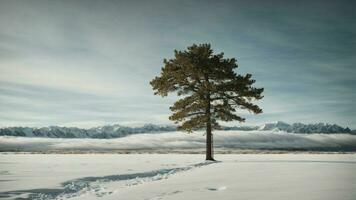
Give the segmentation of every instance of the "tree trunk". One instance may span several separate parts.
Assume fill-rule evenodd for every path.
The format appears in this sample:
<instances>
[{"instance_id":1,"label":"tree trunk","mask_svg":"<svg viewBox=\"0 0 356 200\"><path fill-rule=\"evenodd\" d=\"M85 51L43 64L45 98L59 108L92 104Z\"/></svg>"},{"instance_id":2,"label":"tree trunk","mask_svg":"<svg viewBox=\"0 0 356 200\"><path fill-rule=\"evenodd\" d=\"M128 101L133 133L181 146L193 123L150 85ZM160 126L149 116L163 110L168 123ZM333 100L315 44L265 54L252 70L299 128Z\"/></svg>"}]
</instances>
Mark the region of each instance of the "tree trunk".
<instances>
[{"instance_id":1,"label":"tree trunk","mask_svg":"<svg viewBox=\"0 0 356 200\"><path fill-rule=\"evenodd\" d=\"M206 124L207 125L206 128L206 160L210 160L214 161L212 149L213 148L212 143L212 136L211 119L211 115L210 111L211 107L210 102L210 95L208 94L207 96L208 102L206 110L207 121Z\"/></svg>"},{"instance_id":2,"label":"tree trunk","mask_svg":"<svg viewBox=\"0 0 356 200\"><path fill-rule=\"evenodd\" d=\"M210 160L214 161L212 153L212 140L211 123L209 122L207 123L206 136L206 160Z\"/></svg>"}]
</instances>

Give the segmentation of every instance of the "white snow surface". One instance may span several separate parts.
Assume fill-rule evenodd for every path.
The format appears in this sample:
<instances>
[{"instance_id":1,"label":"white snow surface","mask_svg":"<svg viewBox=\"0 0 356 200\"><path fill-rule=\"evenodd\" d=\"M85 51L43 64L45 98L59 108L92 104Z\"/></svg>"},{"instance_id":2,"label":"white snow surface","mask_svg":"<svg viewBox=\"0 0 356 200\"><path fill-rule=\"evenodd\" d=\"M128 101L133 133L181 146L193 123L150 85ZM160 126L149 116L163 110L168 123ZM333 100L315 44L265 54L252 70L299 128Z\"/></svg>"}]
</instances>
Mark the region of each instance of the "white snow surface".
<instances>
[{"instance_id":1,"label":"white snow surface","mask_svg":"<svg viewBox=\"0 0 356 200\"><path fill-rule=\"evenodd\" d=\"M68 199L145 200L168 199L172 200L191 199L215 199L253 199L276 200L294 199L317 200L356 200L356 154L243 154L217 154L215 157L219 162L208 162L202 161L204 156L197 154L61 154L24 154L2 153L0 157L0 199L13 199L17 198L34 199Z\"/></svg>"},{"instance_id":2,"label":"white snow surface","mask_svg":"<svg viewBox=\"0 0 356 200\"><path fill-rule=\"evenodd\" d=\"M0 136L0 151L35 151L58 150L104 150L161 149L184 149L205 148L205 137L203 132L197 132L189 134L182 132L165 132L167 133L147 134L137 134L115 139L101 139L79 138L66 139L62 138L51 138ZM341 150L356 151L356 135L344 134L298 134L282 132L262 131L214 131L214 148L221 148L246 149L282 149L291 150L295 149L312 150L328 150L337 151Z\"/></svg>"}]
</instances>

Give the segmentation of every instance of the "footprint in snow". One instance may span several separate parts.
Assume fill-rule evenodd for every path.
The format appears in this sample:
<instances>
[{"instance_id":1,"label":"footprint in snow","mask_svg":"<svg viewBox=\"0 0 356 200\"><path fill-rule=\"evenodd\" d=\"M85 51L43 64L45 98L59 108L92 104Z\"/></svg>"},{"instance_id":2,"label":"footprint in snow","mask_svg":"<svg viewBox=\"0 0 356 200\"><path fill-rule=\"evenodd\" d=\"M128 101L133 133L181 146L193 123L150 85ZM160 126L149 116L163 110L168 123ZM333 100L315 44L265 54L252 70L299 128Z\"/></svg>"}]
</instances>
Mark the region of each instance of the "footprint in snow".
<instances>
[{"instance_id":1,"label":"footprint in snow","mask_svg":"<svg viewBox=\"0 0 356 200\"><path fill-rule=\"evenodd\" d=\"M210 191L221 191L226 189L226 186L221 186L219 187L207 187L206 189Z\"/></svg>"},{"instance_id":2,"label":"footprint in snow","mask_svg":"<svg viewBox=\"0 0 356 200\"><path fill-rule=\"evenodd\" d=\"M175 191L167 193L162 193L154 197L147 199L145 200L159 200L163 199L163 197L172 195L183 192L178 190L176 191Z\"/></svg>"}]
</instances>

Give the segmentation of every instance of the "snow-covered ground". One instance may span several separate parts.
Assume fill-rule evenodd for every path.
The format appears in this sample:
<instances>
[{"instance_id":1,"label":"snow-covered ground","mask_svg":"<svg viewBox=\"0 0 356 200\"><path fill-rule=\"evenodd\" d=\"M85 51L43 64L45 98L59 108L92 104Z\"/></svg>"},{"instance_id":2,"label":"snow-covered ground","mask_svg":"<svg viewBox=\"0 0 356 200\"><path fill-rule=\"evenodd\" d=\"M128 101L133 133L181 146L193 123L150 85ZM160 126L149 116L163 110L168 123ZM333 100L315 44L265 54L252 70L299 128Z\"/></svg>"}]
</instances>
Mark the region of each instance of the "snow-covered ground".
<instances>
[{"instance_id":1,"label":"snow-covered ground","mask_svg":"<svg viewBox=\"0 0 356 200\"><path fill-rule=\"evenodd\" d=\"M71 139L55 138L38 138L24 137L0 136L0 151L52 151L57 150L61 151L68 150L80 150L85 151L89 150L100 151L123 150L171 149L180 150L203 148L205 147L205 137L203 132L197 132L190 134L179 132L166 132L168 133L145 134L137 134L115 139L100 139L78 138ZM290 150L316 150L339 151L356 151L356 135L344 134L296 134L283 132L263 131L214 131L214 148L241 149L264 149L273 150L277 149Z\"/></svg>"},{"instance_id":2,"label":"snow-covered ground","mask_svg":"<svg viewBox=\"0 0 356 200\"><path fill-rule=\"evenodd\" d=\"M197 154L77 154L4 154L0 155L0 199L7 199L24 198L43 199L137 199L147 200L164 199L258 199L284 199L356 200L356 154L292 154L240 155L236 154L222 155L216 155L217 162L202 162L204 156Z\"/></svg>"}]
</instances>

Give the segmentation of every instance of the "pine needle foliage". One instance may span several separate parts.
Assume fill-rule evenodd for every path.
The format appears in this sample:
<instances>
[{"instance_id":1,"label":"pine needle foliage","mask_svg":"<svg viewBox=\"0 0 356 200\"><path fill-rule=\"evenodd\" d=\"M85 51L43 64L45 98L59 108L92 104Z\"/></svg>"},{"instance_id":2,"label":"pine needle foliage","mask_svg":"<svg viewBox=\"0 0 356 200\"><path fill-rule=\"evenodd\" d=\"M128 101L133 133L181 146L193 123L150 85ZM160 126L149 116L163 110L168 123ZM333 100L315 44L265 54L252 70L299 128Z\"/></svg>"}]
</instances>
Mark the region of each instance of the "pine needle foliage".
<instances>
[{"instance_id":1,"label":"pine needle foliage","mask_svg":"<svg viewBox=\"0 0 356 200\"><path fill-rule=\"evenodd\" d=\"M190 132L197 129L206 128L207 134L211 134L211 130L219 127L218 121L235 121L244 122L246 119L236 114L237 109L245 109L252 113L257 114L262 113L262 109L252 102L263 98L262 93L264 89L252 87L256 80L251 79L251 74L241 75L236 73L238 66L235 58L224 58L224 53L214 54L210 44L194 44L183 51L174 50L174 58L170 59L164 59L161 74L153 79L150 83L153 88L155 95L166 96L172 92L176 92L180 99L173 104L170 108L172 115L168 118L178 124L178 129Z\"/></svg>"}]
</instances>

